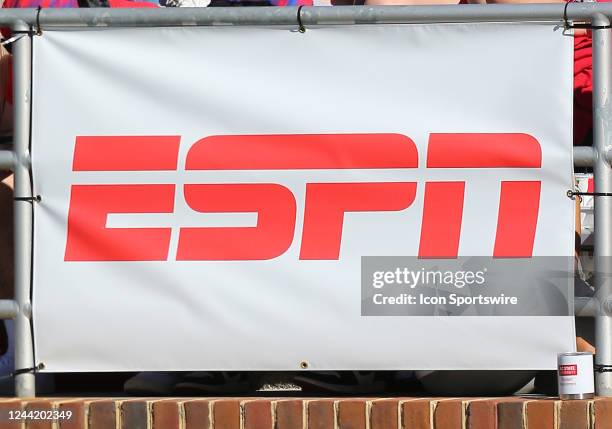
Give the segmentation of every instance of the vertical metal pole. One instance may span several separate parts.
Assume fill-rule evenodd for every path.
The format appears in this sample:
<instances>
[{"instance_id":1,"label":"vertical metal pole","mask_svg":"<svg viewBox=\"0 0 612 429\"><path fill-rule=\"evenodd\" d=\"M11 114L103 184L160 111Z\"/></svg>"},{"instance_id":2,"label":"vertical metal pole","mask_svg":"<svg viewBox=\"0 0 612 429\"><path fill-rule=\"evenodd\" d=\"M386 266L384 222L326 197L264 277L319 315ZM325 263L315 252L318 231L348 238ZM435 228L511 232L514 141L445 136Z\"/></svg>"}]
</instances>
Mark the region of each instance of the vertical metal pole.
<instances>
[{"instance_id":1,"label":"vertical metal pole","mask_svg":"<svg viewBox=\"0 0 612 429\"><path fill-rule=\"evenodd\" d=\"M34 364L33 343L31 325L31 267L33 207L31 203L22 201L14 201L14 235L15 259L14 263L15 297L19 310L15 320L15 363L16 369L32 368ZM30 140L31 67L32 37L27 35L15 42L13 46L14 108L14 152L16 162L14 172L14 195L20 197L32 196L30 172L29 150ZM20 397L31 397L35 395L35 377L32 372L16 375L15 380L15 394ZM29 27L21 22L12 27L16 31L30 31Z\"/></svg>"},{"instance_id":2,"label":"vertical metal pole","mask_svg":"<svg viewBox=\"0 0 612 429\"><path fill-rule=\"evenodd\" d=\"M594 172L595 192L612 192L612 170L606 158L607 149L612 143L612 108L610 97L612 93L612 34L609 28L593 29L593 144L595 152ZM596 365L612 365L612 318L607 311L607 300L612 294L612 198L595 197L595 213L594 252L596 293L602 306L595 320L596 346ZM596 394L603 396L612 396L612 372L596 372ZM605 27L610 25L610 20L602 14L595 14L592 23L594 27Z\"/></svg>"}]
</instances>

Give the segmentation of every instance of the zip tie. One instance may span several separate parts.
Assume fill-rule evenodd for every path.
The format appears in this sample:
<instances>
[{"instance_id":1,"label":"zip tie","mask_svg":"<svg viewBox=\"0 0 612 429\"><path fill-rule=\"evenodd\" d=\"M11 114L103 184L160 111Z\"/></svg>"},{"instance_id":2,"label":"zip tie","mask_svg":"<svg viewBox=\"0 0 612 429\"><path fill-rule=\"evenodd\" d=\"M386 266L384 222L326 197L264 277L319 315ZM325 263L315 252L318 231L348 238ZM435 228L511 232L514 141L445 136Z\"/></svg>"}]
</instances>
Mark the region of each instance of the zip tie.
<instances>
[{"instance_id":1,"label":"zip tie","mask_svg":"<svg viewBox=\"0 0 612 429\"><path fill-rule=\"evenodd\" d=\"M612 196L612 193L596 192L583 192L568 190L566 195L570 198L572 198L575 196L590 196L599 197L604 196L609 197L607 196Z\"/></svg>"},{"instance_id":2,"label":"zip tie","mask_svg":"<svg viewBox=\"0 0 612 429\"><path fill-rule=\"evenodd\" d=\"M612 365L599 365L595 364L594 367L595 372L599 373L603 373L612 372Z\"/></svg>"},{"instance_id":3,"label":"zip tie","mask_svg":"<svg viewBox=\"0 0 612 429\"><path fill-rule=\"evenodd\" d=\"M583 24L574 24L569 27L570 28L586 29L595 30L608 29L612 28L612 25L597 26L590 24L585 23Z\"/></svg>"},{"instance_id":4,"label":"zip tie","mask_svg":"<svg viewBox=\"0 0 612 429\"><path fill-rule=\"evenodd\" d=\"M0 380L9 379L14 377L18 375L29 373L36 373L45 368L44 362L39 364L33 367L27 368L17 369L10 373L6 375L0 377Z\"/></svg>"},{"instance_id":5,"label":"zip tie","mask_svg":"<svg viewBox=\"0 0 612 429\"><path fill-rule=\"evenodd\" d=\"M11 375L13 376L28 373L34 373L39 371L45 368L45 367L44 363L39 363L39 364L33 367L28 368L18 369L12 372Z\"/></svg>"},{"instance_id":6,"label":"zip tie","mask_svg":"<svg viewBox=\"0 0 612 429\"><path fill-rule=\"evenodd\" d=\"M42 199L40 195L36 195L38 196L28 197L13 197L14 201L23 201L32 203L35 202L40 202Z\"/></svg>"},{"instance_id":7,"label":"zip tie","mask_svg":"<svg viewBox=\"0 0 612 429\"><path fill-rule=\"evenodd\" d=\"M565 4L564 8L563 17L564 29L567 30L571 28L568 21L567 13L567 9L570 2L571 1L567 1Z\"/></svg>"},{"instance_id":8,"label":"zip tie","mask_svg":"<svg viewBox=\"0 0 612 429\"><path fill-rule=\"evenodd\" d=\"M598 26L594 26L591 24L584 23L582 24L570 24L568 20L567 12L568 4L576 2L572 0L566 2L564 7L563 18L564 28L565 30L577 28L580 29L589 29L593 30L608 29L612 28L612 25Z\"/></svg>"},{"instance_id":9,"label":"zip tie","mask_svg":"<svg viewBox=\"0 0 612 429\"><path fill-rule=\"evenodd\" d=\"M7 39L0 42L0 46L3 46L8 45L15 42L28 34L24 33L18 33Z\"/></svg>"},{"instance_id":10,"label":"zip tie","mask_svg":"<svg viewBox=\"0 0 612 429\"><path fill-rule=\"evenodd\" d=\"M41 36L43 34L42 31L40 23L40 15L42 8L40 5L37 7L36 22L36 34L37 36Z\"/></svg>"},{"instance_id":11,"label":"zip tie","mask_svg":"<svg viewBox=\"0 0 612 429\"><path fill-rule=\"evenodd\" d=\"M36 31L32 30L15 30L10 32L15 35L27 35L31 36L36 35Z\"/></svg>"},{"instance_id":12,"label":"zip tie","mask_svg":"<svg viewBox=\"0 0 612 429\"><path fill-rule=\"evenodd\" d=\"M297 16L298 30L300 33L305 33L306 30L302 22L301 15L302 7L303 9L304 5L300 5L298 8L297 12Z\"/></svg>"}]
</instances>

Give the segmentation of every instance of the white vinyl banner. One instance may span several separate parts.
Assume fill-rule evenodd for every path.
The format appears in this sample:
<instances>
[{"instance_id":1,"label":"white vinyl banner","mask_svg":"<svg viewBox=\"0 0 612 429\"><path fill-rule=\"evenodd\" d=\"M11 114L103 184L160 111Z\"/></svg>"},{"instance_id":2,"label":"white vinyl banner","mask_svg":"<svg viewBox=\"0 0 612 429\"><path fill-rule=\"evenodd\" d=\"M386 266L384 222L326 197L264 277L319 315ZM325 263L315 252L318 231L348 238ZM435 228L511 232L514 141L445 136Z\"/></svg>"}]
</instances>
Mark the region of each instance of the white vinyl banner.
<instances>
[{"instance_id":1,"label":"white vinyl banner","mask_svg":"<svg viewBox=\"0 0 612 429\"><path fill-rule=\"evenodd\" d=\"M515 313L488 311L487 286L477 282L487 272L477 267L460 282L473 280L481 287L473 314L409 309L431 304L431 296L399 294L392 300L368 293L406 282L407 267L377 269L381 257L406 257L417 274L419 260L443 262L472 257L527 261L552 255L572 260L574 237L574 203L565 193L572 188L572 38L552 25L494 24L437 24L433 25L344 25L309 28L303 35L294 28L251 27L49 30L34 38L32 134L33 187L43 201L35 204L33 310L36 363L44 363L46 371L232 370L365 369L554 369L557 353L575 349L573 316L553 311ZM517 269L516 291L526 284ZM499 302L514 295L512 283ZM390 314L378 311L382 304L394 307ZM534 285L534 296L548 296Z\"/></svg>"}]
</instances>

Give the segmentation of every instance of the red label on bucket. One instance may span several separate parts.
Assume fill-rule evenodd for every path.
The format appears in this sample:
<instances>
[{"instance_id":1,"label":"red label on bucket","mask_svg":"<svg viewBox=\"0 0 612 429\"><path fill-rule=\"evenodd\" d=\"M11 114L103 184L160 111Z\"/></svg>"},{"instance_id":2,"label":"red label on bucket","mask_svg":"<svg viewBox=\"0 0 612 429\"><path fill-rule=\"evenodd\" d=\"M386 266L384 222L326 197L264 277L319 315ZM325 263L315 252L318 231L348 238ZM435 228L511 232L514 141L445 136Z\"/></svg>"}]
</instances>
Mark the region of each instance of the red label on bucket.
<instances>
[{"instance_id":1,"label":"red label on bucket","mask_svg":"<svg viewBox=\"0 0 612 429\"><path fill-rule=\"evenodd\" d=\"M559 368L559 374L562 376L573 376L577 375L577 365L571 364L573 365L560 365Z\"/></svg>"}]
</instances>

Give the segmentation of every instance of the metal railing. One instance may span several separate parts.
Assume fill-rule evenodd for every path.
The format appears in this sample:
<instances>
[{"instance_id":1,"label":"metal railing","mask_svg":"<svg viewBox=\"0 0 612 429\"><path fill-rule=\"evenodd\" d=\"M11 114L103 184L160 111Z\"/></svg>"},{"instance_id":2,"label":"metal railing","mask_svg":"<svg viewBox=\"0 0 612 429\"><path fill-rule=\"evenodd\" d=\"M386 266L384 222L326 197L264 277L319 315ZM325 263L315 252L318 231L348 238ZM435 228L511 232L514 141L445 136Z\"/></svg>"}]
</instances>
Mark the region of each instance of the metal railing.
<instances>
[{"instance_id":1,"label":"metal railing","mask_svg":"<svg viewBox=\"0 0 612 429\"><path fill-rule=\"evenodd\" d=\"M14 143L12 151L0 150L0 168L14 171L15 197L32 197L29 149L30 139L32 73L31 67L33 29L57 27L131 27L233 25L298 25L298 12L303 26L339 24L349 25L403 23L498 22L545 22L562 26L572 22L591 24L593 36L593 147L574 148L574 163L576 167L593 167L596 192L612 193L612 104L612 30L610 26L612 3L563 3L557 4L402 6L354 7L307 7L300 9L291 7L229 8L107 9L0 9L0 26L7 26L24 35L13 44L14 100ZM0 300L0 318L13 318L15 322L15 364L17 372L15 379L16 396L23 397L35 396L35 377L33 373L18 371L34 367L31 316L32 227L33 209L29 201L16 200L14 204L15 286L15 300ZM595 198L594 267L597 302L593 303L583 313L594 315L596 322L596 365L612 369L612 305L608 305L612 297L612 198ZM612 397L612 372L596 372L596 390L599 395Z\"/></svg>"}]
</instances>

